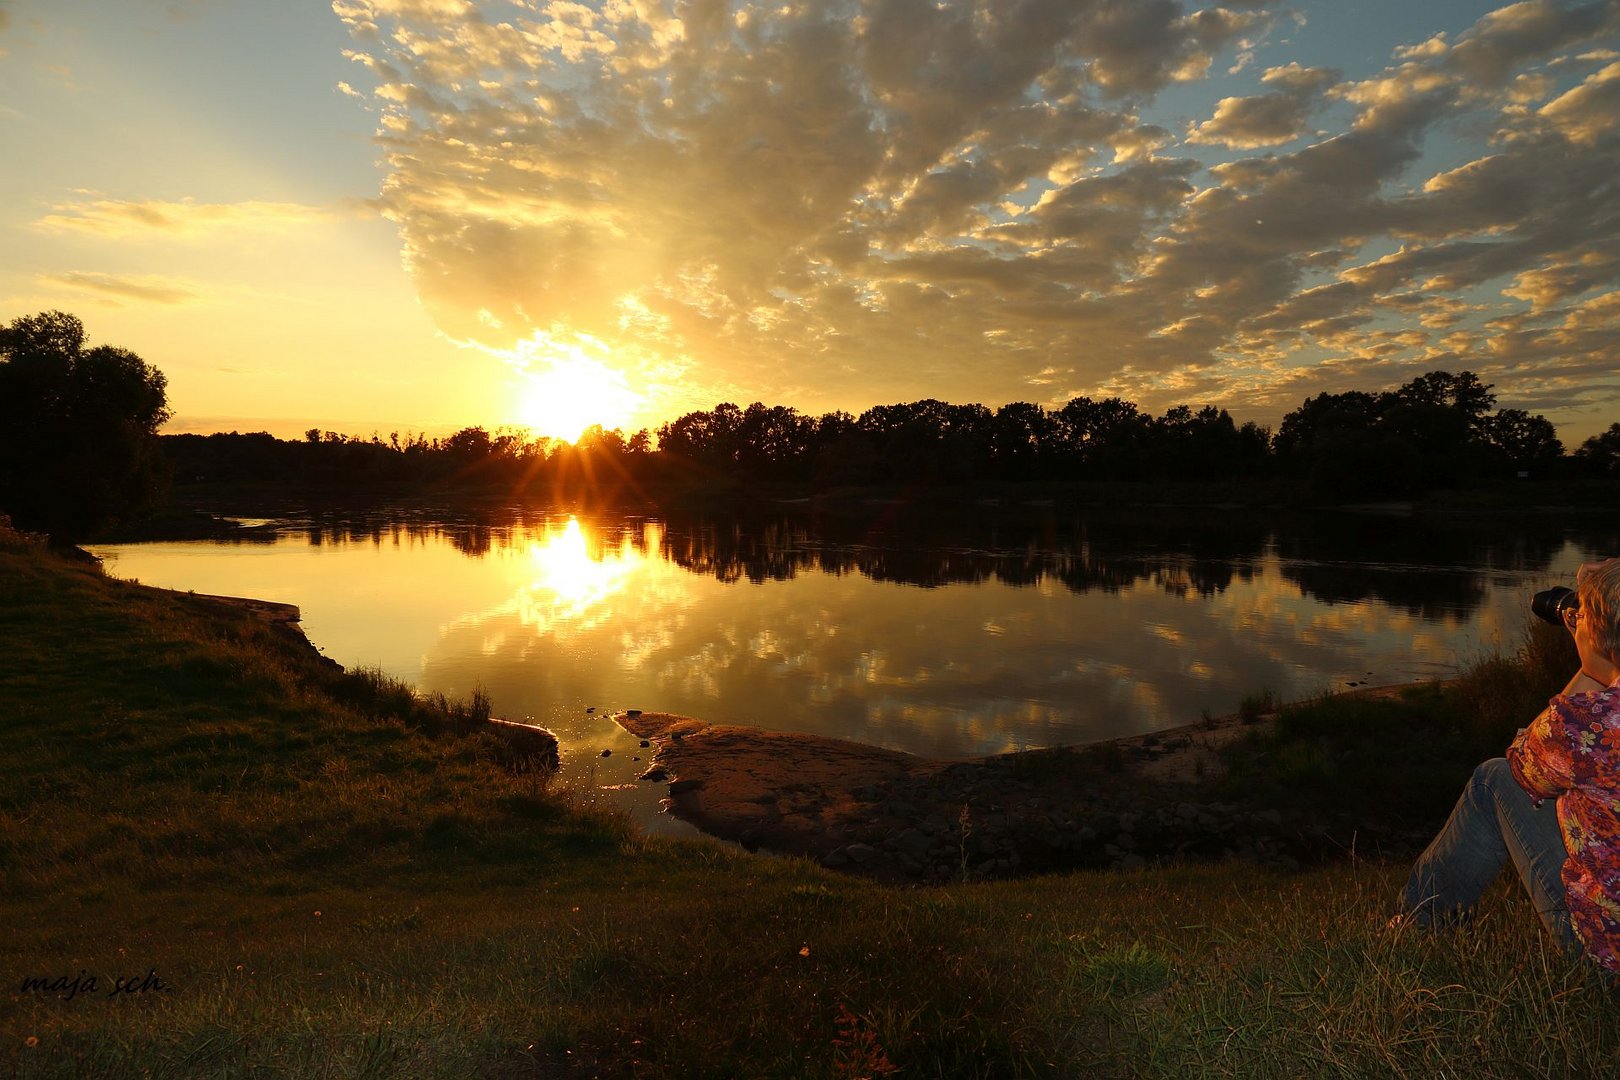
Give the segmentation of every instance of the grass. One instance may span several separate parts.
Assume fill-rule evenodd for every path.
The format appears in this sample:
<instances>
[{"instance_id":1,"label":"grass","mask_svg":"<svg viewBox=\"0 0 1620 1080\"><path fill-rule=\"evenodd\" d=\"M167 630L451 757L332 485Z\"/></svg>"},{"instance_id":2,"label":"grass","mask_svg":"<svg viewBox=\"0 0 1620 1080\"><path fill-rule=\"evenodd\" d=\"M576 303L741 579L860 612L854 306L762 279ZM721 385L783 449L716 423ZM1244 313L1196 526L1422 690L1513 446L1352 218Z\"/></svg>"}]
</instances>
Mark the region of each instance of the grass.
<instances>
[{"instance_id":1,"label":"grass","mask_svg":"<svg viewBox=\"0 0 1620 1080\"><path fill-rule=\"evenodd\" d=\"M1438 938L1385 930L1385 913L1405 867L1355 860L1290 874L1225 863L901 891L709 842L643 838L580 791L551 790L505 768L467 706L425 699L375 674L343 675L261 624L180 596L119 583L0 533L0 747L9 765L0 800L0 976L0 1068L23 1077L354 1077L1357 1076L1524 1075L1603 1075L1620 1052L1614 999L1586 969L1558 957L1523 899L1501 884L1469 928ZM25 977L97 977L94 993L23 991ZM164 983L109 995L119 976Z\"/></svg>"}]
</instances>

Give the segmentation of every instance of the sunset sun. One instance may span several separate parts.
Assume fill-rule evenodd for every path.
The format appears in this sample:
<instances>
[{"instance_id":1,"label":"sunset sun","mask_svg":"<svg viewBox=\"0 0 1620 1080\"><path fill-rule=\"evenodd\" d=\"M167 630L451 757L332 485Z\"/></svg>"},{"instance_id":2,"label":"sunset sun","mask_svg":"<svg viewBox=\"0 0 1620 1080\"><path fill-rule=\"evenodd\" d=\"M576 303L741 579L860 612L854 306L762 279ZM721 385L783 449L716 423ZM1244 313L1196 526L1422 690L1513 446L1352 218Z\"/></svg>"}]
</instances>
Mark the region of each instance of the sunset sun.
<instances>
[{"instance_id":1,"label":"sunset sun","mask_svg":"<svg viewBox=\"0 0 1620 1080\"><path fill-rule=\"evenodd\" d=\"M581 355L570 355L553 361L548 370L522 375L525 384L518 402L516 420L539 435L575 442L588 427L598 424L607 429L624 427L641 397L627 387L623 375L601 363Z\"/></svg>"}]
</instances>

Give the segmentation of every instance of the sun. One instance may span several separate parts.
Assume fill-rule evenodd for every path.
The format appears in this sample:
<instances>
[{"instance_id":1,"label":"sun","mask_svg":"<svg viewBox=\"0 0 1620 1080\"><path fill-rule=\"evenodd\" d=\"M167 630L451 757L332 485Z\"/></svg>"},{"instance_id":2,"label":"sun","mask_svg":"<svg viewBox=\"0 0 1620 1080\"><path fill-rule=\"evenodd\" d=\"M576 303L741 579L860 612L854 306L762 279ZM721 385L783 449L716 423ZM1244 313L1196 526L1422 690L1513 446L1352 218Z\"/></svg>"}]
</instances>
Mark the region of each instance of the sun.
<instances>
[{"instance_id":1,"label":"sun","mask_svg":"<svg viewBox=\"0 0 1620 1080\"><path fill-rule=\"evenodd\" d=\"M575 443L588 427L598 424L608 429L625 427L642 397L629 389L622 374L591 358L576 354L555 357L540 371L531 370L520 376L524 384L520 392L516 420L540 435Z\"/></svg>"}]
</instances>

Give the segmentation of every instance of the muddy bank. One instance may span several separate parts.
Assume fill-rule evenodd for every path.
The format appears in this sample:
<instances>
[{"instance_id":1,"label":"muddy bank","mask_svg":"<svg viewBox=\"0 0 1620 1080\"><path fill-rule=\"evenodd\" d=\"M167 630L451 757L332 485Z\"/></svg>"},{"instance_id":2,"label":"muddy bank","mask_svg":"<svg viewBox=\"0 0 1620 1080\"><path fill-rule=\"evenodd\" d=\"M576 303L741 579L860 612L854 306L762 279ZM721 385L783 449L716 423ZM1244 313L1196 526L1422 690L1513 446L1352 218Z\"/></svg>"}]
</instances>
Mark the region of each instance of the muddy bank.
<instances>
[{"instance_id":1,"label":"muddy bank","mask_svg":"<svg viewBox=\"0 0 1620 1080\"><path fill-rule=\"evenodd\" d=\"M1162 858L1241 858L1268 865L1289 866L1322 858L1331 844L1310 822L1286 821L1279 812L1211 799L1208 790L1221 771L1220 747L1271 722L1272 717L1231 717L1086 747L1037 750L957 761L934 760L837 739L712 724L670 713L616 713L614 720L656 750L645 781L669 783L669 811L716 836L756 849L806 856L836 868L891 882L943 882L1081 867L1131 868Z\"/></svg>"}]
</instances>

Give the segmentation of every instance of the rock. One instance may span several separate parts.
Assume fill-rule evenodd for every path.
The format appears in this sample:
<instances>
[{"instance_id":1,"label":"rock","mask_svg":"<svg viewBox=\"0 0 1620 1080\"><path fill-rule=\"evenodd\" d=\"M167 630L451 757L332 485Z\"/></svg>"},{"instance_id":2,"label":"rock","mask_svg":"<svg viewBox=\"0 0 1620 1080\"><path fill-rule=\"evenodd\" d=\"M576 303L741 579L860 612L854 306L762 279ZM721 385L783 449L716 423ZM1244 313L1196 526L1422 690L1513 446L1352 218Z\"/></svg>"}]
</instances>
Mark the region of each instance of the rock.
<instances>
[{"instance_id":1,"label":"rock","mask_svg":"<svg viewBox=\"0 0 1620 1080\"><path fill-rule=\"evenodd\" d=\"M865 865L877 857L877 851L872 846L864 843L857 843L846 846L843 850L848 859L859 865Z\"/></svg>"},{"instance_id":2,"label":"rock","mask_svg":"<svg viewBox=\"0 0 1620 1080\"><path fill-rule=\"evenodd\" d=\"M699 790L704 786L704 781L696 779L679 779L670 783L668 792L672 795L679 795L687 792Z\"/></svg>"},{"instance_id":3,"label":"rock","mask_svg":"<svg viewBox=\"0 0 1620 1080\"><path fill-rule=\"evenodd\" d=\"M892 839L893 846L904 854L913 857L918 856L930 849L933 845L933 841L926 835L916 828L907 828L898 832Z\"/></svg>"},{"instance_id":4,"label":"rock","mask_svg":"<svg viewBox=\"0 0 1620 1080\"><path fill-rule=\"evenodd\" d=\"M840 847L831 851L821 860L823 865L830 868L835 868L848 865L851 860L846 847Z\"/></svg>"},{"instance_id":5,"label":"rock","mask_svg":"<svg viewBox=\"0 0 1620 1080\"><path fill-rule=\"evenodd\" d=\"M606 758L611 757L613 751L609 748L601 750L600 755L602 758Z\"/></svg>"},{"instance_id":6,"label":"rock","mask_svg":"<svg viewBox=\"0 0 1620 1080\"><path fill-rule=\"evenodd\" d=\"M506 751L503 762L512 772L524 773L537 770L554 771L559 767L558 740L549 730L537 726L492 718L488 721L489 729L501 739Z\"/></svg>"},{"instance_id":7,"label":"rock","mask_svg":"<svg viewBox=\"0 0 1620 1080\"><path fill-rule=\"evenodd\" d=\"M650 747L650 740L646 739L641 739L638 745L642 748L646 748Z\"/></svg>"},{"instance_id":8,"label":"rock","mask_svg":"<svg viewBox=\"0 0 1620 1080\"><path fill-rule=\"evenodd\" d=\"M668 779L668 773L662 765L653 764L637 778L644 781L661 782Z\"/></svg>"}]
</instances>

